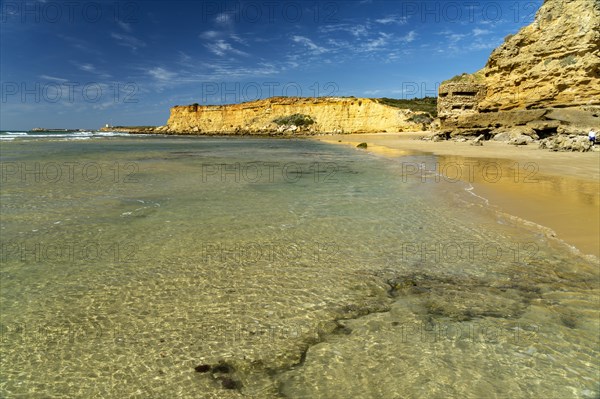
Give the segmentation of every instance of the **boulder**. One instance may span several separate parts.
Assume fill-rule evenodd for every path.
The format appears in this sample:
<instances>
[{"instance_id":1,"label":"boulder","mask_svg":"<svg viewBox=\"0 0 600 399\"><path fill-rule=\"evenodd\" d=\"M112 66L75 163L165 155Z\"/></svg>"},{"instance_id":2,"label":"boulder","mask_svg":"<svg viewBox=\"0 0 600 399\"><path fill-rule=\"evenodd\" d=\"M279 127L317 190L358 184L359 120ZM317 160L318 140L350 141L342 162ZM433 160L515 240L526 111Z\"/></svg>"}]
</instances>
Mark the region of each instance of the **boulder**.
<instances>
[{"instance_id":1,"label":"boulder","mask_svg":"<svg viewBox=\"0 0 600 399\"><path fill-rule=\"evenodd\" d=\"M530 136L524 135L520 135L516 137L511 139L509 142L509 144L516 145L526 145L532 142L533 142L533 140Z\"/></svg>"},{"instance_id":2,"label":"boulder","mask_svg":"<svg viewBox=\"0 0 600 399\"><path fill-rule=\"evenodd\" d=\"M483 146L483 142L485 137L484 135L480 135L470 143L471 145L476 146Z\"/></svg>"},{"instance_id":3,"label":"boulder","mask_svg":"<svg viewBox=\"0 0 600 399\"><path fill-rule=\"evenodd\" d=\"M585 152L595 149L592 145L587 136L569 135L557 135L545 139L540 142L540 148L553 150L554 151L572 151Z\"/></svg>"},{"instance_id":4,"label":"boulder","mask_svg":"<svg viewBox=\"0 0 600 399\"><path fill-rule=\"evenodd\" d=\"M500 132L502 133L497 133L493 136L492 141L506 142L510 141L512 137L510 133L506 132Z\"/></svg>"},{"instance_id":5,"label":"boulder","mask_svg":"<svg viewBox=\"0 0 600 399\"><path fill-rule=\"evenodd\" d=\"M492 130L489 134L492 134L495 141L508 141L513 138L523 135L529 136L534 139L538 139L539 138L536 133L531 127L527 126L517 126L513 127L503 127Z\"/></svg>"}]
</instances>

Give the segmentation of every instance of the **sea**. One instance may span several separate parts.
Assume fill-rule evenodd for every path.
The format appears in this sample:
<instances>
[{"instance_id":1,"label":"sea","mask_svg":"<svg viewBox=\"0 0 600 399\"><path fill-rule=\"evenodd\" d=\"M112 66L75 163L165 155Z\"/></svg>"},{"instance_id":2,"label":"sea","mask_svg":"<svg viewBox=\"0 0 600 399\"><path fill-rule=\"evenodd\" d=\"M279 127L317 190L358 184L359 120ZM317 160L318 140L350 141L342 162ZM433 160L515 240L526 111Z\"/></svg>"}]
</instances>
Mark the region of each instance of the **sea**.
<instances>
[{"instance_id":1,"label":"sea","mask_svg":"<svg viewBox=\"0 0 600 399\"><path fill-rule=\"evenodd\" d=\"M297 138L150 136L103 132L11 132L0 132L0 398L599 398L600 275L597 260L583 256L535 225L497 211L467 182L436 178L436 170L417 172L416 165L437 163L435 155L413 152L387 157L356 148Z\"/></svg>"}]
</instances>

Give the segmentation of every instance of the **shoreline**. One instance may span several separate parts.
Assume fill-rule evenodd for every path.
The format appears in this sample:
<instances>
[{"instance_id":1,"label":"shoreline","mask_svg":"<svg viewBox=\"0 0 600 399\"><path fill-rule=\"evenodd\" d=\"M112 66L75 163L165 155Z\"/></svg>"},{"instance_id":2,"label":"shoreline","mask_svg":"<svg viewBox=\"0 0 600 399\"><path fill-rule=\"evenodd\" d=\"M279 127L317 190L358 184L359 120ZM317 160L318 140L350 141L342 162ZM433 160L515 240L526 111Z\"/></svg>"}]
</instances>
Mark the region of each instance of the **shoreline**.
<instances>
[{"instance_id":1,"label":"shoreline","mask_svg":"<svg viewBox=\"0 0 600 399\"><path fill-rule=\"evenodd\" d=\"M476 194L488 200L491 206L504 213L541 226L555 232L552 236L574 247L582 254L600 258L600 156L598 152L575 153L555 152L531 146L516 146L498 142L485 141L483 146L473 146L466 142L443 141L439 142L425 141L418 138L431 134L427 132L409 133L382 133L320 136L310 138L326 143L357 146L361 142L367 142L367 151L389 158L411 155L436 155L437 164L408 165L402 170L426 178L416 167L424 167L425 171L436 171L447 181L467 181L472 185Z\"/></svg>"}]
</instances>

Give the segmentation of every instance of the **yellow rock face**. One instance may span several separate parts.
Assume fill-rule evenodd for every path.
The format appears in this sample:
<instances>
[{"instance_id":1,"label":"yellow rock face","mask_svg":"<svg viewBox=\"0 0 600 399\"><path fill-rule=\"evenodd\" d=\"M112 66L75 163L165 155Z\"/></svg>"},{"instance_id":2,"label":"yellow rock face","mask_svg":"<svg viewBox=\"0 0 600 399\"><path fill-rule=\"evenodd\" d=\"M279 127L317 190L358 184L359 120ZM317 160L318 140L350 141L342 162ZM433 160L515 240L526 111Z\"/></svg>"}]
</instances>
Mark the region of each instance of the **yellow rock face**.
<instances>
[{"instance_id":1,"label":"yellow rock face","mask_svg":"<svg viewBox=\"0 0 600 399\"><path fill-rule=\"evenodd\" d=\"M533 23L506 40L502 45L493 52L484 70L487 95L478 108L483 112L530 108L570 107L575 106L600 104L600 0L546 0L538 12Z\"/></svg>"},{"instance_id":2,"label":"yellow rock face","mask_svg":"<svg viewBox=\"0 0 600 399\"><path fill-rule=\"evenodd\" d=\"M165 131L183 133L265 134L276 131L283 132L283 128L272 122L277 118L298 114L309 115L315 122L302 133L319 133L394 132L422 130L422 124L409 121L411 117L422 113L384 105L372 99L362 98L312 98L274 97L268 99L232 105L212 106L201 106L197 105L173 107ZM292 127L285 128L288 135L299 131Z\"/></svg>"}]
</instances>

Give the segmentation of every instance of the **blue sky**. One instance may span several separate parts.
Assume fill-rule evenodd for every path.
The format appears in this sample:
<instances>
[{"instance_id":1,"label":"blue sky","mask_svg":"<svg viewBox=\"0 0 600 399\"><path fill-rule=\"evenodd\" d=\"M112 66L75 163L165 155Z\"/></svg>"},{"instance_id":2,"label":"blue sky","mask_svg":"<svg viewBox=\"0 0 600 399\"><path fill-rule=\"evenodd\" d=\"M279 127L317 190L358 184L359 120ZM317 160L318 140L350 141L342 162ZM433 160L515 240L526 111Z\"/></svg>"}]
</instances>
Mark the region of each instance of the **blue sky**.
<instances>
[{"instance_id":1,"label":"blue sky","mask_svg":"<svg viewBox=\"0 0 600 399\"><path fill-rule=\"evenodd\" d=\"M237 103L275 95L383 97L404 98L435 96L440 82L462 72L473 72L483 67L491 52L505 37L531 22L543 0L516 1L464 0L408 1L404 0L302 1L249 0L159 1L2 1L0 8L0 77L2 85L0 108L0 130L27 129L38 127L97 128L107 123L115 125L164 125L172 105Z\"/></svg>"}]
</instances>

